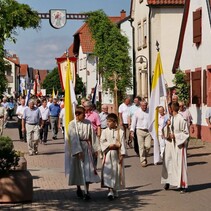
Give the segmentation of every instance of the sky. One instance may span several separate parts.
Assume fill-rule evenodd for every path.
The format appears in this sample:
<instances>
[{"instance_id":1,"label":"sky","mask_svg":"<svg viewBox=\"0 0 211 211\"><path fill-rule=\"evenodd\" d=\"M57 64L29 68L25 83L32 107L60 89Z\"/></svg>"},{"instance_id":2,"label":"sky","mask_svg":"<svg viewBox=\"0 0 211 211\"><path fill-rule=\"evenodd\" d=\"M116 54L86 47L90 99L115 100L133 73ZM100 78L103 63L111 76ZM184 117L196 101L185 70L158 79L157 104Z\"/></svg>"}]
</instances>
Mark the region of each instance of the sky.
<instances>
[{"instance_id":1,"label":"sky","mask_svg":"<svg viewBox=\"0 0 211 211\"><path fill-rule=\"evenodd\" d=\"M7 41L4 48L12 54L16 54L19 58L21 64L27 64L35 69L44 69L51 70L57 66L55 58L60 57L69 47L73 41L73 35L80 27L84 22L80 20L67 20L66 24L63 28L59 29L55 29L50 25L49 20L42 19L41 24L41 29L37 31L37 30L28 29L26 30L17 29L18 34L16 37L17 40L15 44L11 42ZM110 16L120 16L120 12L123 8L126 12L126 15L129 15L130 11L130 0L17 0L17 2L29 5L32 9L37 11L40 13L48 13L50 9L66 9L67 13L80 13L98 10L99 9L103 9L106 14Z\"/></svg>"}]
</instances>

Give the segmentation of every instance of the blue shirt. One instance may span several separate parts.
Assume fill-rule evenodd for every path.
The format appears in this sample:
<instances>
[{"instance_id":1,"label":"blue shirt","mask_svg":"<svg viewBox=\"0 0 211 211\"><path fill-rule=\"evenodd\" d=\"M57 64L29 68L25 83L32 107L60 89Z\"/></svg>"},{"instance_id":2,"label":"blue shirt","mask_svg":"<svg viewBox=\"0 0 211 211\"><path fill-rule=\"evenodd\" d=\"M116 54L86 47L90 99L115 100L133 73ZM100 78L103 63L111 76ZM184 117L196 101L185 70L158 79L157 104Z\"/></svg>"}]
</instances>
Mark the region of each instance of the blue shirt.
<instances>
[{"instance_id":1,"label":"blue shirt","mask_svg":"<svg viewBox=\"0 0 211 211\"><path fill-rule=\"evenodd\" d=\"M23 115L23 119L24 119L26 123L31 124L39 124L40 118L41 118L41 114L39 109L35 107L34 109L30 109L28 106L24 111Z\"/></svg>"},{"instance_id":2,"label":"blue shirt","mask_svg":"<svg viewBox=\"0 0 211 211\"><path fill-rule=\"evenodd\" d=\"M50 116L53 117L59 117L60 110L60 106L57 104L51 104L49 108L50 112Z\"/></svg>"}]
</instances>

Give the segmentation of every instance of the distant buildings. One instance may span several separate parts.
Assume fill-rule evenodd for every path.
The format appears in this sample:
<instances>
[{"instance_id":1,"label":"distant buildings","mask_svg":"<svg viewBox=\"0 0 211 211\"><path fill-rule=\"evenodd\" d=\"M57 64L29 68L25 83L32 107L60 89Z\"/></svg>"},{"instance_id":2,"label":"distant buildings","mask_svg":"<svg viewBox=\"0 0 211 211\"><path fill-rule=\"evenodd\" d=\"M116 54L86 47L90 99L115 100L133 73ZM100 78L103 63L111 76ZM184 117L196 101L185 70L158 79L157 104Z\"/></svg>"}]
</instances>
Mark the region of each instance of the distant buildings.
<instances>
[{"instance_id":1,"label":"distant buildings","mask_svg":"<svg viewBox=\"0 0 211 211\"><path fill-rule=\"evenodd\" d=\"M33 89L33 87L36 75L38 75L39 84L42 85L43 82L49 71L45 70L36 70L28 66L28 64L20 64L20 61L17 55L14 54L12 55L5 54L4 61L5 59L5 74L8 82L8 86L5 91L4 95L9 97L14 96L24 95L26 94L26 90L31 88ZM41 85L39 89L38 88L38 93L41 91L41 89L40 91Z\"/></svg>"}]
</instances>

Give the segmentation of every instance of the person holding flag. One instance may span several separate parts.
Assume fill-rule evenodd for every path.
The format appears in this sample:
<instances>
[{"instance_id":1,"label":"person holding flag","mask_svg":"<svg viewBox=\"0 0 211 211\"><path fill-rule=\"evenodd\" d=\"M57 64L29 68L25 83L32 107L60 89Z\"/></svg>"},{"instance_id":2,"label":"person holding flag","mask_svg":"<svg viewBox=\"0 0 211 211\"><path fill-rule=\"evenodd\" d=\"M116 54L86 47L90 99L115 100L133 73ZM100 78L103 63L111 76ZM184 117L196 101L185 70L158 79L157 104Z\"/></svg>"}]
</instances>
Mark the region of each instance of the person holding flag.
<instances>
[{"instance_id":1,"label":"person holding flag","mask_svg":"<svg viewBox=\"0 0 211 211\"><path fill-rule=\"evenodd\" d=\"M71 152L70 160L71 158L70 164L69 185L77 185L77 196L86 200L88 200L91 198L89 192L89 183L96 183L100 182L100 178L97 173L94 164L93 157L93 153L97 153L99 150L99 143L94 132L92 128L91 122L85 118L85 109L82 107L76 107L75 112L76 117L76 121L72 120L69 124L68 129L68 135L71 141L70 150L71 148L70 154ZM79 186L84 185L84 181L85 179L86 191L88 191L84 194ZM82 163L82 169L81 166L81 161Z\"/></svg>"},{"instance_id":2,"label":"person holding flag","mask_svg":"<svg viewBox=\"0 0 211 211\"><path fill-rule=\"evenodd\" d=\"M168 136L166 137L167 143L164 151L164 155L163 166L162 171L161 184L165 184L164 189L168 190L170 186L175 186L180 189L181 194L182 193L186 192L188 186L187 175L187 160L186 145L189 137L189 133L187 121L183 119L185 118L179 113L178 114L179 108L179 104L178 102L171 104L172 112L172 116L168 124L169 130Z\"/></svg>"},{"instance_id":3,"label":"person holding flag","mask_svg":"<svg viewBox=\"0 0 211 211\"><path fill-rule=\"evenodd\" d=\"M72 75L70 66L69 58L67 54L67 67L65 87L65 102L64 106L65 112L65 174L69 174L69 185L77 185L77 196L86 200L90 200L89 188L89 184L95 182L100 182L100 178L97 174L93 161L93 153L99 152L99 143L96 139L95 133L93 131L91 123L89 120L85 120L85 110L83 107L79 107L75 108L77 103L73 86ZM84 194L80 187L82 185L84 185Z\"/></svg>"},{"instance_id":4,"label":"person holding flag","mask_svg":"<svg viewBox=\"0 0 211 211\"><path fill-rule=\"evenodd\" d=\"M158 52L157 57L154 73L151 90L150 104L149 109L149 116L148 121L149 119L148 125L149 133L151 134L152 138L154 141L154 164L156 165L160 160L160 154L158 136L158 126L159 128L158 119L158 109L162 102L163 98L167 98L165 82L164 77L162 65L160 56L160 52Z\"/></svg>"}]
</instances>

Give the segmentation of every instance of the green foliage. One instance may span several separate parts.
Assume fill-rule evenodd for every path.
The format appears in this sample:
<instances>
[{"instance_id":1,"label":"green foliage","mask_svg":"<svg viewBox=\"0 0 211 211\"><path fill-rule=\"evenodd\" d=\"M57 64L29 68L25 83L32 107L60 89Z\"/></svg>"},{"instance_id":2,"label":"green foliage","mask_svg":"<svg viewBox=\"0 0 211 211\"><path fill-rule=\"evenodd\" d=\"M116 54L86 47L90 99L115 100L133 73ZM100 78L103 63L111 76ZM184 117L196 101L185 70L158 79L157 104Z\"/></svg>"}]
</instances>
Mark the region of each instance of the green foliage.
<instances>
[{"instance_id":1,"label":"green foliage","mask_svg":"<svg viewBox=\"0 0 211 211\"><path fill-rule=\"evenodd\" d=\"M42 88L46 89L46 93L48 94L52 94L53 89L53 87L56 93L58 90L59 94L62 94L63 93L60 82L59 74L58 69L56 66L46 77L44 81L43 80Z\"/></svg>"},{"instance_id":2,"label":"green foliage","mask_svg":"<svg viewBox=\"0 0 211 211\"><path fill-rule=\"evenodd\" d=\"M39 27L40 19L37 12L32 10L29 6L25 4L21 4L14 0L0 0L0 79L1 77L0 84L0 96L5 90L7 85L7 81L5 75L5 63L3 58L4 56L4 44L6 40L10 40L14 42L14 44L16 40L15 36L17 35L17 30L19 27L25 30L25 29L30 28L38 29Z\"/></svg>"},{"instance_id":3,"label":"green foliage","mask_svg":"<svg viewBox=\"0 0 211 211\"><path fill-rule=\"evenodd\" d=\"M84 85L82 79L78 76L80 75L76 74L76 78L75 93L76 95L84 93Z\"/></svg>"},{"instance_id":4,"label":"green foliage","mask_svg":"<svg viewBox=\"0 0 211 211\"><path fill-rule=\"evenodd\" d=\"M16 153L16 151L12 148L14 148L12 140L8 137L2 137L4 136L0 137L0 174L6 173L7 172L13 168L14 168L18 165L19 157Z\"/></svg>"},{"instance_id":5,"label":"green foliage","mask_svg":"<svg viewBox=\"0 0 211 211\"><path fill-rule=\"evenodd\" d=\"M117 82L117 86L119 90L120 94L124 94L126 92L126 88L132 88L132 74L130 69L131 67L131 59L129 56L129 46L127 37L123 36L120 30L117 25L111 22L110 20L102 10L97 11L88 13L89 18L87 20L88 25L91 31L92 37L95 41L95 46L94 53L98 58L98 69L102 75L103 79L103 89L107 89L110 88L111 92L114 88L114 82L111 78L113 77L113 73L115 72L121 77Z\"/></svg>"},{"instance_id":6,"label":"green foliage","mask_svg":"<svg viewBox=\"0 0 211 211\"><path fill-rule=\"evenodd\" d=\"M176 92L178 96L179 100L184 101L186 104L189 100L189 91L190 87L186 80L186 75L183 71L179 70L178 70L175 75L174 79L173 80L174 85L175 83L176 88Z\"/></svg>"},{"instance_id":7,"label":"green foliage","mask_svg":"<svg viewBox=\"0 0 211 211\"><path fill-rule=\"evenodd\" d=\"M54 87L55 92L59 91L59 94L64 94L64 92L62 90L61 84L60 82L58 69L56 66L47 76L43 82L42 87L42 88L46 89L46 93L51 95ZM80 78L77 73L76 78L76 82L75 93L77 94L81 94L83 92L84 86L81 78Z\"/></svg>"}]
</instances>

